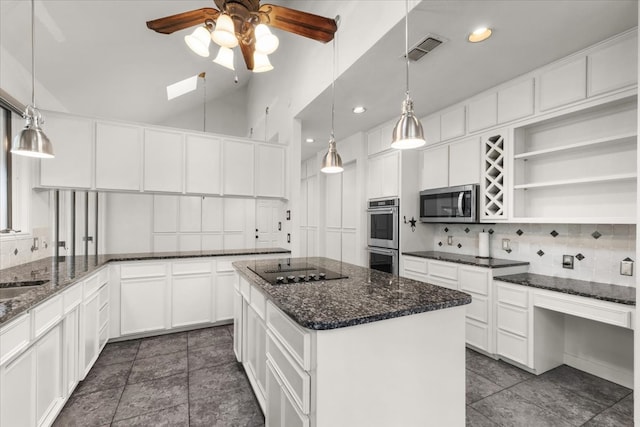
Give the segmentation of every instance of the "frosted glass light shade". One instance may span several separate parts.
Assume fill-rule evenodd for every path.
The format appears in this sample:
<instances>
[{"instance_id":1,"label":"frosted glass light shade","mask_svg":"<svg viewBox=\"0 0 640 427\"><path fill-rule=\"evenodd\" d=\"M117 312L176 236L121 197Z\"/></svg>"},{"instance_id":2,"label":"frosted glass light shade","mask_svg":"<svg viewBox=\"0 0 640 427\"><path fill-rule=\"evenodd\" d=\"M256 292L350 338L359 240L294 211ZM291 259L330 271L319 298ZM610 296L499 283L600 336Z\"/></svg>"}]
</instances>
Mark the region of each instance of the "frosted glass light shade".
<instances>
[{"instance_id":1,"label":"frosted glass light shade","mask_svg":"<svg viewBox=\"0 0 640 427\"><path fill-rule=\"evenodd\" d=\"M413 110L413 103L408 97L403 103L403 112L401 117L393 129L391 147L397 149L409 149L421 147L426 144L421 123L415 116Z\"/></svg>"},{"instance_id":2,"label":"frosted glass light shade","mask_svg":"<svg viewBox=\"0 0 640 427\"><path fill-rule=\"evenodd\" d=\"M256 41L255 46L256 51L268 55L274 52L278 48L279 44L279 39L273 34L265 24L258 24L255 29L255 37Z\"/></svg>"},{"instance_id":3,"label":"frosted glass light shade","mask_svg":"<svg viewBox=\"0 0 640 427\"><path fill-rule=\"evenodd\" d=\"M211 39L211 36L208 29L204 27L197 27L191 34L184 37L185 42L192 51L197 54L204 57L209 57L209 47Z\"/></svg>"},{"instance_id":4,"label":"frosted glass light shade","mask_svg":"<svg viewBox=\"0 0 640 427\"><path fill-rule=\"evenodd\" d=\"M26 108L25 115L26 123L24 128L17 134L13 141L11 153L28 157L43 158L55 158L52 145L49 139L44 133L40 127L42 121L42 117L39 111L31 105Z\"/></svg>"},{"instance_id":5,"label":"frosted glass light shade","mask_svg":"<svg viewBox=\"0 0 640 427\"><path fill-rule=\"evenodd\" d=\"M234 65L234 53L232 49L225 47L221 46L216 57L213 62L231 70L235 70Z\"/></svg>"},{"instance_id":6,"label":"frosted glass light shade","mask_svg":"<svg viewBox=\"0 0 640 427\"><path fill-rule=\"evenodd\" d=\"M223 14L218 17L216 24L215 30L211 34L211 39L220 46L228 48L233 48L237 46L238 42L237 38L235 34L235 27L232 19L229 15Z\"/></svg>"},{"instance_id":7,"label":"frosted glass light shade","mask_svg":"<svg viewBox=\"0 0 640 427\"><path fill-rule=\"evenodd\" d=\"M254 65L253 72L256 73L266 72L272 70L274 68L271 64L267 55L259 52L256 50L254 53Z\"/></svg>"}]
</instances>

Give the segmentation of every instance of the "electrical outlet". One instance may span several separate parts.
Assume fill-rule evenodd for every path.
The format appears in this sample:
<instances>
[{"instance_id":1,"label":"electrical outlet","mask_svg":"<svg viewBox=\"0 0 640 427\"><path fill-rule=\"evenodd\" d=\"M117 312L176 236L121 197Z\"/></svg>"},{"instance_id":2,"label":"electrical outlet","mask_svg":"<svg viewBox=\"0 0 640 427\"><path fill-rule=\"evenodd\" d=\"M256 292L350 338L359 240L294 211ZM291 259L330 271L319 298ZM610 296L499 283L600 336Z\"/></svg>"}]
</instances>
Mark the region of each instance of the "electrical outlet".
<instances>
[{"instance_id":1,"label":"electrical outlet","mask_svg":"<svg viewBox=\"0 0 640 427\"><path fill-rule=\"evenodd\" d=\"M506 251L510 250L510 240L508 239L502 239L502 249Z\"/></svg>"},{"instance_id":2,"label":"electrical outlet","mask_svg":"<svg viewBox=\"0 0 640 427\"><path fill-rule=\"evenodd\" d=\"M627 258L620 262L620 274L623 275L628 276L632 276L633 274L633 267L634 261L629 258Z\"/></svg>"},{"instance_id":3,"label":"electrical outlet","mask_svg":"<svg viewBox=\"0 0 640 427\"><path fill-rule=\"evenodd\" d=\"M454 245L453 244L453 236L447 236L447 244L450 246Z\"/></svg>"},{"instance_id":4,"label":"electrical outlet","mask_svg":"<svg viewBox=\"0 0 640 427\"><path fill-rule=\"evenodd\" d=\"M570 255L563 255L562 262L562 267L568 269L573 269L574 267L574 256Z\"/></svg>"}]
</instances>

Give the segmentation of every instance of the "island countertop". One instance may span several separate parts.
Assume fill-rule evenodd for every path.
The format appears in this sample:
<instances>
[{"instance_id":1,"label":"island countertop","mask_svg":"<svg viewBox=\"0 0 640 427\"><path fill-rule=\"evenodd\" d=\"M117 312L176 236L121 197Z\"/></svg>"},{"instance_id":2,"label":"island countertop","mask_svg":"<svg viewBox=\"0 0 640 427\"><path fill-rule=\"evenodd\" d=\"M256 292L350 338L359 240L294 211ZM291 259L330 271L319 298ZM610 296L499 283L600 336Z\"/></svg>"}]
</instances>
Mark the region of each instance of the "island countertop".
<instances>
[{"instance_id":1,"label":"island countertop","mask_svg":"<svg viewBox=\"0 0 640 427\"><path fill-rule=\"evenodd\" d=\"M462 292L397 276L382 272L322 257L292 258L291 261L301 261L337 272L349 277L343 279L298 283L272 285L248 268L270 267L278 260L264 260L237 261L232 264L240 275L255 285L279 308L302 327L314 330L326 330L352 326L393 318L465 305L471 303L471 296Z\"/></svg>"},{"instance_id":2,"label":"island countertop","mask_svg":"<svg viewBox=\"0 0 640 427\"><path fill-rule=\"evenodd\" d=\"M291 251L281 248L253 248L249 249L237 249L188 251L108 254L93 256L60 257L56 263L54 256L0 270L0 284L5 286L21 282L40 281L46 282L45 284L11 299L0 300L0 326L43 301L57 294L66 288L81 280L111 262L122 262L214 257L263 255L286 256Z\"/></svg>"}]
</instances>

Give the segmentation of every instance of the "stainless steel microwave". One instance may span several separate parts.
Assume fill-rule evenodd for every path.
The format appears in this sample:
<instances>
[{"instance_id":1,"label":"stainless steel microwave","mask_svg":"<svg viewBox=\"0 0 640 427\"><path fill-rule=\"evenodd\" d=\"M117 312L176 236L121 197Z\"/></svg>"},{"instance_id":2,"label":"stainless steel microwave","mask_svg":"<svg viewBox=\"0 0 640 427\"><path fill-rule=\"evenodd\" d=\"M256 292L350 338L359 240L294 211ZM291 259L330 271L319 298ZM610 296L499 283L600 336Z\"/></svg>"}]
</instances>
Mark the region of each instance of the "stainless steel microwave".
<instances>
[{"instance_id":1,"label":"stainless steel microwave","mask_svg":"<svg viewBox=\"0 0 640 427\"><path fill-rule=\"evenodd\" d=\"M466 185L462 186L450 187L434 189L424 190L420 192L420 221L434 223L474 223L478 222L478 185Z\"/></svg>"}]
</instances>

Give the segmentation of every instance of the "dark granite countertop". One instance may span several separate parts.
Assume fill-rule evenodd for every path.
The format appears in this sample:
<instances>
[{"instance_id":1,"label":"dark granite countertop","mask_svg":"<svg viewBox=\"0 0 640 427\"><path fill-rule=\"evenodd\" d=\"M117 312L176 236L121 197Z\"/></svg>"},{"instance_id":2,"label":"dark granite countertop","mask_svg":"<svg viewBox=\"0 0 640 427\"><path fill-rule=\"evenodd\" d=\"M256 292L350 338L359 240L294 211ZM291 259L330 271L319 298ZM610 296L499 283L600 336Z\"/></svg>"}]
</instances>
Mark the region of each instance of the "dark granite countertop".
<instances>
[{"instance_id":1,"label":"dark granite countertop","mask_svg":"<svg viewBox=\"0 0 640 427\"><path fill-rule=\"evenodd\" d=\"M528 273L517 274L495 277L494 279L510 283L580 296L623 304L635 306L636 296L636 289L632 287L564 278Z\"/></svg>"},{"instance_id":2,"label":"dark granite countertop","mask_svg":"<svg viewBox=\"0 0 640 427\"><path fill-rule=\"evenodd\" d=\"M327 281L271 285L248 268L273 265L274 260L237 261L232 264L244 278L260 287L265 295L269 299L302 327L315 330L325 330L351 326L430 311L439 310L471 303L471 296L465 293L453 290L326 258L312 258L292 258L292 261L304 261L348 276L348 278Z\"/></svg>"},{"instance_id":3,"label":"dark granite countertop","mask_svg":"<svg viewBox=\"0 0 640 427\"><path fill-rule=\"evenodd\" d=\"M289 250L281 248L260 248L256 249L237 249L206 251L163 252L110 254L86 257L77 255L73 261L71 257L59 257L57 264L52 256L39 260L0 270L0 287L5 284L41 280L47 283L13 298L0 301L0 326L39 303L53 296L69 286L79 281L103 267L106 263L113 262L142 261L171 259L251 255L290 254Z\"/></svg>"},{"instance_id":4,"label":"dark granite countertop","mask_svg":"<svg viewBox=\"0 0 640 427\"><path fill-rule=\"evenodd\" d=\"M465 255L436 251L421 251L417 252L402 252L403 255L425 258L475 266L490 268L504 268L509 267L529 265L529 262L510 260L495 258L481 258L470 255Z\"/></svg>"}]
</instances>

